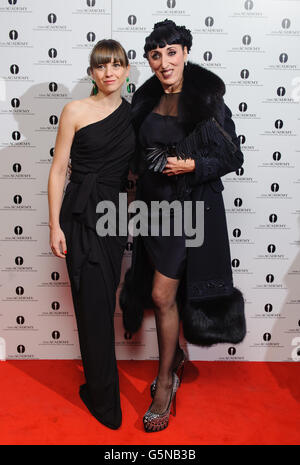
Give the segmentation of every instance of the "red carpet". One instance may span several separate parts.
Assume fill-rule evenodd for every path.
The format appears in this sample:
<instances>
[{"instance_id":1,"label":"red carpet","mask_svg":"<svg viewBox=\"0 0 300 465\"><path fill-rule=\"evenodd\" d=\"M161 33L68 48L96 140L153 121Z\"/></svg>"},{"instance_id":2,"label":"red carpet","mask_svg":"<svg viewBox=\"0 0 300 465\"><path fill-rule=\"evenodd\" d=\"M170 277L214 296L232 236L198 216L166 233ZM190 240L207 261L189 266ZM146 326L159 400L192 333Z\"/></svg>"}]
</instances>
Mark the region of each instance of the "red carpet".
<instances>
[{"instance_id":1,"label":"red carpet","mask_svg":"<svg viewBox=\"0 0 300 465\"><path fill-rule=\"evenodd\" d=\"M116 445L133 444L166 445L237 444L273 444L294 445L300 443L300 403L299 364L295 362L188 362L184 379L177 396L177 417L171 417L169 426L165 431L157 433L144 433L142 418L150 403L149 385L156 374L157 362L145 361L118 361L119 368L123 423L119 430L113 431L103 426L93 418L79 398L78 389L84 378L80 361L65 360L12 361L0 362L1 381L0 440L1 445L28 445L101 444Z\"/></svg>"}]
</instances>

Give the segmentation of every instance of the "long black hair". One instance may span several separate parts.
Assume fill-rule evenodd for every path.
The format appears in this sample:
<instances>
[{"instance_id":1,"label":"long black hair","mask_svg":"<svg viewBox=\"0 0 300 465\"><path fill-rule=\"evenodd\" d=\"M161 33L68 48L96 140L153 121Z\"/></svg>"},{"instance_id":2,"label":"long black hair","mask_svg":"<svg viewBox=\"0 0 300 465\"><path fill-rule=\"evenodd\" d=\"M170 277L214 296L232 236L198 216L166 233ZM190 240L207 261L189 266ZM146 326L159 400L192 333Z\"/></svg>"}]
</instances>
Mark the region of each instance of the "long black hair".
<instances>
[{"instance_id":1,"label":"long black hair","mask_svg":"<svg viewBox=\"0 0 300 465\"><path fill-rule=\"evenodd\" d=\"M155 24L153 30L150 35L146 37L145 41L144 50L144 58L148 58L148 52L159 47L162 48L166 46L166 45L181 44L183 49L185 45L189 54L190 49L191 49L193 37L189 29L184 26L177 26L174 21L166 19L166 20L159 22Z\"/></svg>"}]
</instances>

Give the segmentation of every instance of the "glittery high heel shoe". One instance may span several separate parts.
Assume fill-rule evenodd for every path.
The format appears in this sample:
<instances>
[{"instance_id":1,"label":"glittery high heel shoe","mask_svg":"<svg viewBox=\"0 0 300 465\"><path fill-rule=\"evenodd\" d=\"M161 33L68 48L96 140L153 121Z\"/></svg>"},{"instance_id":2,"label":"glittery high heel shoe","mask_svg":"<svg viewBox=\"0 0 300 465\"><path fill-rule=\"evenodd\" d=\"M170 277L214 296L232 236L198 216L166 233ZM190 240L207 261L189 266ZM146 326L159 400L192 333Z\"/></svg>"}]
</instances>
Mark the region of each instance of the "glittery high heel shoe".
<instances>
[{"instance_id":1,"label":"glittery high heel shoe","mask_svg":"<svg viewBox=\"0 0 300 465\"><path fill-rule=\"evenodd\" d=\"M185 350L181 349L182 355L182 357L180 361L176 367L173 370L177 375L179 379L179 387L182 381L185 363L187 362L187 356L184 351ZM150 387L150 389L151 397L154 398L156 387L157 378L155 378Z\"/></svg>"},{"instance_id":2,"label":"glittery high heel shoe","mask_svg":"<svg viewBox=\"0 0 300 465\"><path fill-rule=\"evenodd\" d=\"M173 379L171 392L169 401L167 409L162 414L151 412L151 408L152 404L151 405L145 414L143 418L144 428L146 432L157 432L167 428L169 422L170 412L176 417L176 393L180 383L177 375L173 371Z\"/></svg>"}]
</instances>

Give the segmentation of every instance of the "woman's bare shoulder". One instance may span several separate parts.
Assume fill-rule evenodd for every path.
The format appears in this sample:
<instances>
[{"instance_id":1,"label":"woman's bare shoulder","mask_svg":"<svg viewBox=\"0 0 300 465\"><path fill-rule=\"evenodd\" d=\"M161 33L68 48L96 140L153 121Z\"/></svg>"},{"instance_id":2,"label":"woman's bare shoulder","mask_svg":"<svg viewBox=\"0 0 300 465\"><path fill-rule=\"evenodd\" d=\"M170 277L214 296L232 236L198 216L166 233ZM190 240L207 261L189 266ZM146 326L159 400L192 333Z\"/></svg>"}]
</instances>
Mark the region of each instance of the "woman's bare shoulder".
<instances>
[{"instance_id":1,"label":"woman's bare shoulder","mask_svg":"<svg viewBox=\"0 0 300 465\"><path fill-rule=\"evenodd\" d=\"M89 99L87 98L77 100L73 100L67 103L63 108L61 115L61 119L65 121L65 123L73 125L75 130L81 125L81 121L86 119L89 112Z\"/></svg>"},{"instance_id":2,"label":"woman's bare shoulder","mask_svg":"<svg viewBox=\"0 0 300 465\"><path fill-rule=\"evenodd\" d=\"M88 107L90 104L90 97L82 99L74 100L73 100L70 102L69 102L64 106L63 111L68 112L72 112L81 113L82 111L86 111Z\"/></svg>"}]
</instances>

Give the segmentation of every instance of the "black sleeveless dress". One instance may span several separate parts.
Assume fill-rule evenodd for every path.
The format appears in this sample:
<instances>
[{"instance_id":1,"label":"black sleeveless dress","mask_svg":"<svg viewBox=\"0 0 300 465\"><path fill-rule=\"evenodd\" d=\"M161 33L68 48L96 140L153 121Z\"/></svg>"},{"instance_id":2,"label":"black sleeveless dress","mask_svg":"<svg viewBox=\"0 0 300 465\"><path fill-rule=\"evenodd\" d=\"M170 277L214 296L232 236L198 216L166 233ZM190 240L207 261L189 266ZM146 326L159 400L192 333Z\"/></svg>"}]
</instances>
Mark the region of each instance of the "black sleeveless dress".
<instances>
[{"instance_id":1,"label":"black sleeveless dress","mask_svg":"<svg viewBox=\"0 0 300 465\"><path fill-rule=\"evenodd\" d=\"M142 123L139 134L139 141L143 148L154 147L161 144L166 145L175 145L186 136L186 132L182 124L177 121L177 110L179 93L174 94L164 94L158 104ZM150 235L151 214L149 208L149 236L142 236L143 242L153 267L161 273L168 277L175 279L180 279L184 270L186 262L186 254L184 228L182 223L182 235L177 237L174 233L174 215L170 220L170 236L165 236L160 232L158 236ZM140 180L141 188L141 199L150 205L153 200L161 201L166 200L170 202L174 200L179 200L178 193L178 177L184 175L176 175L168 176L162 173L153 173L152 171L146 170L142 175Z\"/></svg>"},{"instance_id":2,"label":"black sleeveless dress","mask_svg":"<svg viewBox=\"0 0 300 465\"><path fill-rule=\"evenodd\" d=\"M96 225L99 216L96 212L96 204L103 200L110 200L115 204L118 216L119 193L123 190L127 178L130 160L133 155L135 146L135 136L130 121L130 104L123 98L122 103L112 114L100 121L88 125L78 130L75 134L71 150L72 172L69 184L66 189L60 213L60 224L66 238L67 248L66 260L78 330L80 347L86 383L80 387L80 396L92 414L102 423L114 430L120 426L122 417L120 405L119 382L115 355L114 336L114 315L116 300L116 292L120 278L122 258L127 241L127 236L109 236L101 237L97 234Z\"/></svg>"}]
</instances>

